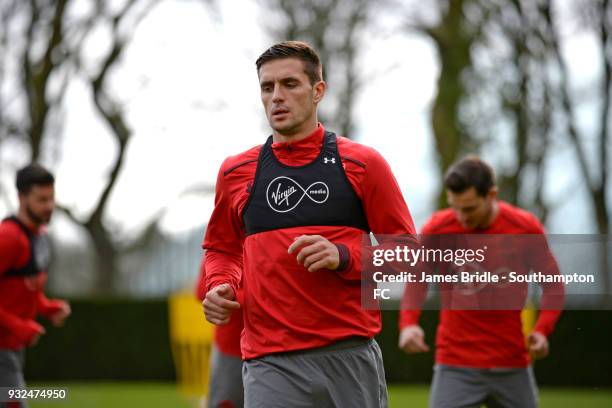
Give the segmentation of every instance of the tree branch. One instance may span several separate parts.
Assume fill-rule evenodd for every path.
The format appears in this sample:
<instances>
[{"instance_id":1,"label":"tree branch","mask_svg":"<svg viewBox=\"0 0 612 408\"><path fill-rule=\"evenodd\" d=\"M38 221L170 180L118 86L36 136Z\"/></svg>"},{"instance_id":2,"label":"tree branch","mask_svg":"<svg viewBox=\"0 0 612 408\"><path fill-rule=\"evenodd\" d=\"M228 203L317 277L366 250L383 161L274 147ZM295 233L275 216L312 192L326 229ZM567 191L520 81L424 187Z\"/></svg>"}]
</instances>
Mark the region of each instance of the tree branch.
<instances>
[{"instance_id":1,"label":"tree branch","mask_svg":"<svg viewBox=\"0 0 612 408\"><path fill-rule=\"evenodd\" d=\"M109 71L120 58L126 46L128 34L123 34L119 32L121 24L137 1L131 0L118 14L112 17L113 36L111 50L104 59L102 66L97 76L90 80L96 108L109 127L118 145L118 153L110 172L108 181L103 190L95 208L87 223L91 225L100 223L108 201L116 183L124 162L127 146L132 133L125 119L122 111L118 108L119 103L113 100L104 88ZM148 12L156 2L152 2L144 9ZM136 25L130 25L132 34ZM138 16L141 20L144 15Z\"/></svg>"},{"instance_id":2,"label":"tree branch","mask_svg":"<svg viewBox=\"0 0 612 408\"><path fill-rule=\"evenodd\" d=\"M83 226L84 222L80 220L75 216L73 211L67 207L61 204L56 204L56 209L60 211L66 215L73 223Z\"/></svg>"},{"instance_id":3,"label":"tree branch","mask_svg":"<svg viewBox=\"0 0 612 408\"><path fill-rule=\"evenodd\" d=\"M603 97L602 109L600 123L599 148L599 158L600 172L599 177L601 193L605 198L607 187L608 143L610 136L610 112L612 84L612 77L611 32L610 21L612 12L609 0L603 0L600 7L599 15L601 19L599 34L602 49L603 81L602 89Z\"/></svg>"},{"instance_id":4,"label":"tree branch","mask_svg":"<svg viewBox=\"0 0 612 408\"><path fill-rule=\"evenodd\" d=\"M591 192L595 191L596 187L589 170L587 157L579 135L575 120L575 110L569 94L569 75L567 65L560 52L559 39L559 34L554 20L551 16L551 9L549 4L543 4L540 8L547 26L548 32L548 39L552 49L554 57L560 70L560 90L562 107L566 113L568 132L570 139L575 147L581 172L588 188Z\"/></svg>"},{"instance_id":5,"label":"tree branch","mask_svg":"<svg viewBox=\"0 0 612 408\"><path fill-rule=\"evenodd\" d=\"M55 7L50 26L51 30L51 34L45 48L45 52L40 60L33 63L30 59L29 52L32 48L34 37L35 23L29 27L28 36L29 45L26 49L27 58L26 63L28 65L29 75L28 87L29 87L30 116L32 119L30 126L31 150L32 161L36 161L39 158L44 129L48 114L51 107L47 99L47 87L49 80L51 74L57 66L63 62L63 56L57 52L58 47L63 43L63 22L66 6L66 0L59 0L54 3ZM40 11L37 7L36 1L31 1L31 7L33 7L32 15L37 17L32 22L38 21Z\"/></svg>"}]
</instances>

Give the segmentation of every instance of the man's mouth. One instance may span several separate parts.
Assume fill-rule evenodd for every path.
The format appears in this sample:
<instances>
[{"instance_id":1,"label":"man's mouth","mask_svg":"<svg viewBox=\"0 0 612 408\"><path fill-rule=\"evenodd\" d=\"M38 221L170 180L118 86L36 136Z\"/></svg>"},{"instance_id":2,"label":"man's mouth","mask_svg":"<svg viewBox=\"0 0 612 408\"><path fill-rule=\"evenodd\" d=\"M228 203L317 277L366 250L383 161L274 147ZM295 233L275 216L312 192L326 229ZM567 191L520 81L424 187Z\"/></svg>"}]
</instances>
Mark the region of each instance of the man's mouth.
<instances>
[{"instance_id":1,"label":"man's mouth","mask_svg":"<svg viewBox=\"0 0 612 408\"><path fill-rule=\"evenodd\" d=\"M289 111L288 109L281 108L277 108L272 111L272 116L281 116L290 112Z\"/></svg>"}]
</instances>

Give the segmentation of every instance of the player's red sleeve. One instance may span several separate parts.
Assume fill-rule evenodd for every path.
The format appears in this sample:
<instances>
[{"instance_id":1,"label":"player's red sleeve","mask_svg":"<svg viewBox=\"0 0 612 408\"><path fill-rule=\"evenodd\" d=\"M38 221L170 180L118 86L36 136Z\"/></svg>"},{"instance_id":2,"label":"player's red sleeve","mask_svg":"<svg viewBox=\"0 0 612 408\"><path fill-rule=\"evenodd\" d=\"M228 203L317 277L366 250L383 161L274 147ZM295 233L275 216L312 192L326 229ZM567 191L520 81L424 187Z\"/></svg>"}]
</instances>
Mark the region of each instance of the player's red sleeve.
<instances>
[{"instance_id":1,"label":"player's red sleeve","mask_svg":"<svg viewBox=\"0 0 612 408\"><path fill-rule=\"evenodd\" d=\"M219 172L216 185L215 206L208 225L206 231L203 247L207 252L205 257L206 279L206 292L221 284L229 284L236 294L241 278L243 259L242 254L244 238L238 211L232 204L232 196L229 184L225 175L225 170L228 166L228 159L222 165Z\"/></svg>"},{"instance_id":2,"label":"player's red sleeve","mask_svg":"<svg viewBox=\"0 0 612 408\"><path fill-rule=\"evenodd\" d=\"M37 312L46 318L49 318L66 307L66 302L62 300L58 299L48 299L43 292L39 292L37 298Z\"/></svg>"},{"instance_id":3,"label":"player's red sleeve","mask_svg":"<svg viewBox=\"0 0 612 408\"><path fill-rule=\"evenodd\" d=\"M561 314L561 310L541 310L537 321L534 327L533 331L539 332L543 334L547 337L553 332L557 322Z\"/></svg>"},{"instance_id":4,"label":"player's red sleeve","mask_svg":"<svg viewBox=\"0 0 612 408\"><path fill-rule=\"evenodd\" d=\"M390 167L384 158L374 149L368 148L366 167L359 188L364 210L370 229L374 234L395 235L402 235L408 240L415 240L415 227L407 205ZM362 250L370 252L373 248L361 245L357 246L347 246L350 257L347 264L338 274L344 278L350 280L361 280L361 268ZM397 239L393 239L393 246L398 244ZM384 247L384 243L380 238L379 244Z\"/></svg>"},{"instance_id":5,"label":"player's red sleeve","mask_svg":"<svg viewBox=\"0 0 612 408\"><path fill-rule=\"evenodd\" d=\"M203 256L200 265L199 273L198 278L196 285L195 294L197 298L201 301L203 301L206 295L206 277L205 260L205 256Z\"/></svg>"},{"instance_id":6,"label":"player's red sleeve","mask_svg":"<svg viewBox=\"0 0 612 408\"><path fill-rule=\"evenodd\" d=\"M371 153L363 180L363 206L370 228L374 234L390 234L415 235L416 232L412 218L397 181L385 159L374 149L370 149Z\"/></svg>"},{"instance_id":7,"label":"player's red sleeve","mask_svg":"<svg viewBox=\"0 0 612 408\"><path fill-rule=\"evenodd\" d=\"M29 344L34 336L43 332L43 328L33 320L25 320L5 309L0 306L0 326L5 328L11 333L19 339L22 344ZM6 223L2 223L0 227L0 276L12 268L15 267L19 259L19 255L22 249L19 243L18 236L12 228Z\"/></svg>"},{"instance_id":8,"label":"player's red sleeve","mask_svg":"<svg viewBox=\"0 0 612 408\"><path fill-rule=\"evenodd\" d=\"M411 325L418 325L422 307L422 306L426 299L428 288L428 284L425 282L410 282L405 284L404 291L400 304L400 309L399 326L400 330Z\"/></svg>"},{"instance_id":9,"label":"player's red sleeve","mask_svg":"<svg viewBox=\"0 0 612 408\"><path fill-rule=\"evenodd\" d=\"M399 327L401 332L405 327L413 325L418 325L421 312L421 310L401 310L400 312Z\"/></svg>"},{"instance_id":10,"label":"player's red sleeve","mask_svg":"<svg viewBox=\"0 0 612 408\"><path fill-rule=\"evenodd\" d=\"M428 285L426 282L416 282L412 283L408 283L405 285L402 299L400 303L399 329L401 330L410 325L418 325L423 303L424 303L427 295ZM432 224L434 219L430 219L422 228L421 241L426 246L430 245L426 241L433 232ZM419 268L416 268L417 273L422 270L428 273L428 264L419 264Z\"/></svg>"},{"instance_id":11,"label":"player's red sleeve","mask_svg":"<svg viewBox=\"0 0 612 408\"><path fill-rule=\"evenodd\" d=\"M11 269L17 265L20 250L20 246L18 238L13 232L14 230L7 225L9 223L0 224L0 276L4 274L6 271Z\"/></svg>"},{"instance_id":12,"label":"player's red sleeve","mask_svg":"<svg viewBox=\"0 0 612 408\"><path fill-rule=\"evenodd\" d=\"M553 282L551 283L542 283L542 296L540 304L540 311L538 319L533 330L541 333L548 337L554 330L556 323L560 317L563 306L565 291L563 282ZM532 233L542 238L535 243L530 243L531 251L531 257L533 264L533 270L538 271L548 275L559 275L560 271L557 263L550 249L546 240L545 231L544 227L536 217L532 215Z\"/></svg>"},{"instance_id":13,"label":"player's red sleeve","mask_svg":"<svg viewBox=\"0 0 612 408\"><path fill-rule=\"evenodd\" d=\"M34 320L27 319L23 319L11 313L5 309L0 307L0 326L6 328L14 336L19 340L20 344L30 344L35 335L42 334L44 331L43 327Z\"/></svg>"}]
</instances>

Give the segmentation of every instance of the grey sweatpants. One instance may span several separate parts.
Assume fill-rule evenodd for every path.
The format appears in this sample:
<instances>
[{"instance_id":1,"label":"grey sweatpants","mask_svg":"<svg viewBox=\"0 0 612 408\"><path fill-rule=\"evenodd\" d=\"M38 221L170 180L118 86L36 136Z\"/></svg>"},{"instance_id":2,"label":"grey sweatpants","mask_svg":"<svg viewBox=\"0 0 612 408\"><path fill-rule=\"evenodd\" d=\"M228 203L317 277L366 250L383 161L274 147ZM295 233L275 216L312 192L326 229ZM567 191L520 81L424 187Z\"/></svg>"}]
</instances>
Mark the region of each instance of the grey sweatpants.
<instances>
[{"instance_id":1,"label":"grey sweatpants","mask_svg":"<svg viewBox=\"0 0 612 408\"><path fill-rule=\"evenodd\" d=\"M438 364L434 368L434 374L430 396L430 408L480 408L483 404L489 408L534 408L538 406L538 392L532 368L482 369L450 366Z\"/></svg>"},{"instance_id":2,"label":"grey sweatpants","mask_svg":"<svg viewBox=\"0 0 612 408\"><path fill-rule=\"evenodd\" d=\"M25 356L25 352L22 350L18 351L12 350L0 349L0 387L22 389L26 388L23 372ZM9 405L6 403L0 402L0 408L4 408ZM23 401L20 407L26 408L27 404Z\"/></svg>"},{"instance_id":3,"label":"grey sweatpants","mask_svg":"<svg viewBox=\"0 0 612 408\"><path fill-rule=\"evenodd\" d=\"M276 354L245 361L243 365L243 381L245 389L245 408L330 408L334 407L345 408L376 408L387 407L387 392L381 351L375 340L359 338L339 342L326 347L296 352Z\"/></svg>"},{"instance_id":4,"label":"grey sweatpants","mask_svg":"<svg viewBox=\"0 0 612 408\"><path fill-rule=\"evenodd\" d=\"M207 408L242 408L244 404L244 395L242 379L242 359L222 352L213 345L212 351L210 380L209 391L209 398Z\"/></svg>"}]
</instances>

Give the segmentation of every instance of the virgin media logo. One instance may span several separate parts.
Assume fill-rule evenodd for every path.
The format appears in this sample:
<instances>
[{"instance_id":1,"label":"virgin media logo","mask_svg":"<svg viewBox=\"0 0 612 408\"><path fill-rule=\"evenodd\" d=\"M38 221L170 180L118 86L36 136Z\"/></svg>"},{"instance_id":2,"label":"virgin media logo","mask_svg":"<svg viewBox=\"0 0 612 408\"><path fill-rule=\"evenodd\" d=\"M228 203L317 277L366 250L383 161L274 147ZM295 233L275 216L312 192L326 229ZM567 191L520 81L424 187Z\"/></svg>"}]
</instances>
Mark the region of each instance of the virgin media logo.
<instances>
[{"instance_id":1,"label":"virgin media logo","mask_svg":"<svg viewBox=\"0 0 612 408\"><path fill-rule=\"evenodd\" d=\"M315 182L304 189L297 181L285 176L279 176L271 181L268 186L266 192L266 199L271 209L277 212L282 213L289 212L295 208L306 198L317 204L322 204L329 198L329 188L323 181Z\"/></svg>"}]
</instances>

